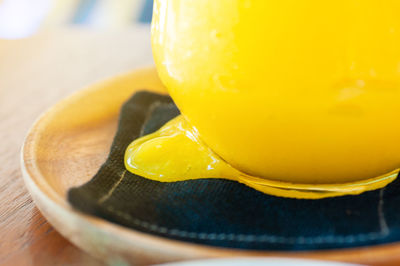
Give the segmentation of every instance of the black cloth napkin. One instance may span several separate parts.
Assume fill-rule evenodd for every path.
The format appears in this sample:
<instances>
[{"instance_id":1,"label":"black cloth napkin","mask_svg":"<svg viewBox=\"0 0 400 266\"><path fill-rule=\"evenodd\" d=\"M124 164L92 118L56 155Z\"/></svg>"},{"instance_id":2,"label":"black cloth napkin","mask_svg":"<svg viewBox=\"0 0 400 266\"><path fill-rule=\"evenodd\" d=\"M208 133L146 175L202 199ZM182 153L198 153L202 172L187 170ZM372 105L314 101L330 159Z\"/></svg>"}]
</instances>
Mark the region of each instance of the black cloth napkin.
<instances>
[{"instance_id":1,"label":"black cloth napkin","mask_svg":"<svg viewBox=\"0 0 400 266\"><path fill-rule=\"evenodd\" d=\"M167 183L163 183L146 179L126 171L123 160L125 150L129 143L141 135L145 135L158 129L166 122L180 113L169 97L144 91L137 93L124 104L121 111L119 125L108 159L93 178L87 184L69 190L68 199L71 205L81 211L136 230L168 238L215 246L259 250L311 250L362 246L400 241L400 180L396 180L383 189L367 192L357 196L347 196L317 200L302 200L276 197L264 194L237 182L220 179L206 179Z\"/></svg>"}]
</instances>

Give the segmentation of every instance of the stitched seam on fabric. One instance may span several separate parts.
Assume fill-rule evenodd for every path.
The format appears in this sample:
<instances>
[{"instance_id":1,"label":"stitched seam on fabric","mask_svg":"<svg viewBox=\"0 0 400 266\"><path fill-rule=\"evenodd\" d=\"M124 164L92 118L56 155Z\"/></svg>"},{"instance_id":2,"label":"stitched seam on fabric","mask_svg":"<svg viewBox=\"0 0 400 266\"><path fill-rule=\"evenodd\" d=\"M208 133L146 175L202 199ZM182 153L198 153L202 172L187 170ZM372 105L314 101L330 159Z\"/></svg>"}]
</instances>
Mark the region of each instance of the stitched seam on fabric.
<instances>
[{"instance_id":1,"label":"stitched seam on fabric","mask_svg":"<svg viewBox=\"0 0 400 266\"><path fill-rule=\"evenodd\" d=\"M124 178L127 171L128 170L124 170L120 176L119 180L117 180L110 190L109 190L107 194L103 195L98 201L98 203L102 203L108 199L109 199L112 194L118 186L122 181Z\"/></svg>"},{"instance_id":2,"label":"stitched seam on fabric","mask_svg":"<svg viewBox=\"0 0 400 266\"><path fill-rule=\"evenodd\" d=\"M380 190L379 197L378 207L377 211L378 211L379 222L381 230L381 234L388 235L389 233L389 229L385 218L385 214L383 209L384 201L383 197L384 191L385 188L384 188Z\"/></svg>"},{"instance_id":3,"label":"stitched seam on fabric","mask_svg":"<svg viewBox=\"0 0 400 266\"><path fill-rule=\"evenodd\" d=\"M192 239L225 241L246 242L259 242L287 244L303 244L308 245L334 243L350 243L372 241L386 236L386 234L382 234L382 232L373 232L366 234L343 236L338 236L298 237L286 237L262 234L264 235L241 234L225 233L216 233L192 232L176 229L172 229L154 224L135 218L130 215L117 210L110 206L106 207L106 209L131 222L138 226L154 232L174 236Z\"/></svg>"}]
</instances>

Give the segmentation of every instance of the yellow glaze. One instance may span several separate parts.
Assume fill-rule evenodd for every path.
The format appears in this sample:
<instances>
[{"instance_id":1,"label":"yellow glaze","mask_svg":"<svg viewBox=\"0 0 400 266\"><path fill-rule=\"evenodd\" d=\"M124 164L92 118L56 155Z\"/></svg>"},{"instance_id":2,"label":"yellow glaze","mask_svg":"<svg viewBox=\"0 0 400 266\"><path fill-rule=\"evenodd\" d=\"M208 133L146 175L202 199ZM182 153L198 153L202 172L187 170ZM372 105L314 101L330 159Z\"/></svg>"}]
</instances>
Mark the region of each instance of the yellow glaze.
<instances>
[{"instance_id":1,"label":"yellow glaze","mask_svg":"<svg viewBox=\"0 0 400 266\"><path fill-rule=\"evenodd\" d=\"M184 167L189 159L195 161L199 155L199 163L207 160L204 153L199 154L199 150L212 151L238 171L262 179L279 182L299 184L321 184L320 188L330 184L358 183L391 173L400 167L400 128L398 107L400 96L400 0L339 0L331 1L309 0L200 0L155 0L152 30L153 53L160 77L181 111L189 126L201 141L197 147L185 141L167 142L187 155L175 154L159 140L145 144L147 153L142 153L138 169L152 169L161 181L165 171L173 173L179 167ZM171 157L173 163L157 168L158 158L163 153ZM199 178L209 176L202 170L197 174ZM197 176L192 168L191 176Z\"/></svg>"},{"instance_id":2,"label":"yellow glaze","mask_svg":"<svg viewBox=\"0 0 400 266\"><path fill-rule=\"evenodd\" d=\"M196 132L181 115L169 122L156 132L148 135L137 140L128 146L125 156L125 164L128 170L137 174L154 180L158 180L170 182L190 179L205 178L223 178L236 180L239 172L224 162L205 145L201 141Z\"/></svg>"},{"instance_id":3,"label":"yellow glaze","mask_svg":"<svg viewBox=\"0 0 400 266\"><path fill-rule=\"evenodd\" d=\"M238 181L262 192L274 195L288 197L315 199L336 196L347 194L358 194L368 190L380 188L394 180L397 176L397 170L378 177L361 181L341 184L313 185L315 184L294 184L264 179L247 175L234 168L224 161L202 142L195 128L189 125L183 116L180 116L170 121L155 133L144 136L131 143L128 147L125 154L125 165L128 170L133 173L154 180L164 182L171 182L205 178L221 178Z\"/></svg>"}]
</instances>

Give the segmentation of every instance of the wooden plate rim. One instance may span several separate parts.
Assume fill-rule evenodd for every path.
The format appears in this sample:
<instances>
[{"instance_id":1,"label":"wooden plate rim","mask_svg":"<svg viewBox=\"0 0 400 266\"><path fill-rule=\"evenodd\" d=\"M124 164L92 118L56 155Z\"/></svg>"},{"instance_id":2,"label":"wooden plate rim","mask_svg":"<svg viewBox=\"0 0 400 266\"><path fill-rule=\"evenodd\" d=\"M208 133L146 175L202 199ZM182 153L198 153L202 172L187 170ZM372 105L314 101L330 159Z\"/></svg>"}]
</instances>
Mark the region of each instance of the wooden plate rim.
<instances>
[{"instance_id":1,"label":"wooden plate rim","mask_svg":"<svg viewBox=\"0 0 400 266\"><path fill-rule=\"evenodd\" d=\"M396 262L400 263L400 243L387 244L357 248L316 251L286 252L262 251L255 251L221 248L174 240L147 234L112 223L97 217L87 215L75 210L68 204L67 200L53 190L37 167L34 144L38 136L35 132L42 122L54 109L67 104L73 97L85 97L103 85L112 83L116 80L123 79L139 71L156 73L153 67L147 67L111 78L79 91L56 104L38 118L28 132L21 150L21 170L24 181L31 195L40 211L59 232L77 246L94 256L103 259L115 261L116 258L128 262L142 255L141 261L156 263L193 259L241 256L266 256L333 260L347 262L386 265ZM137 250L130 255L125 251L114 250L106 251L100 247L94 251L93 244L82 240L82 236L69 232L73 229L64 227L53 217L57 215L68 218L74 221L74 225L78 225L78 231L82 228L89 228L99 236L112 241L119 241L121 246L126 246L128 250L132 247Z\"/></svg>"}]
</instances>

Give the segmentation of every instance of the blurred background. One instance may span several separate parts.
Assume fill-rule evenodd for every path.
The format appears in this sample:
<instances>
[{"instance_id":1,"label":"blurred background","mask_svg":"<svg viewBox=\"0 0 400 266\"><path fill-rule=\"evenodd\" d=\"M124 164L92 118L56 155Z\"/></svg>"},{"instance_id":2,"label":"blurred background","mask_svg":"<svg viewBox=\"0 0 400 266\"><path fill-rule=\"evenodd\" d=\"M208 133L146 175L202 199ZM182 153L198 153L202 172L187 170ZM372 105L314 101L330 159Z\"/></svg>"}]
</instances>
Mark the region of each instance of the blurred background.
<instances>
[{"instance_id":1,"label":"blurred background","mask_svg":"<svg viewBox=\"0 0 400 266\"><path fill-rule=\"evenodd\" d=\"M129 27L133 24L147 24L151 22L153 0L0 0L0 39L16 39L28 37L40 31L69 26L86 26L95 29L104 29Z\"/></svg>"},{"instance_id":2,"label":"blurred background","mask_svg":"<svg viewBox=\"0 0 400 266\"><path fill-rule=\"evenodd\" d=\"M0 139L3 140L0 150L0 242L0 265L97 265L83 252L79 250L64 239L47 223L36 207L25 187L21 175L19 159L20 150L27 132L39 115L63 98L94 83L153 63L150 40L150 25L153 1L149 0L0 0Z\"/></svg>"}]
</instances>

